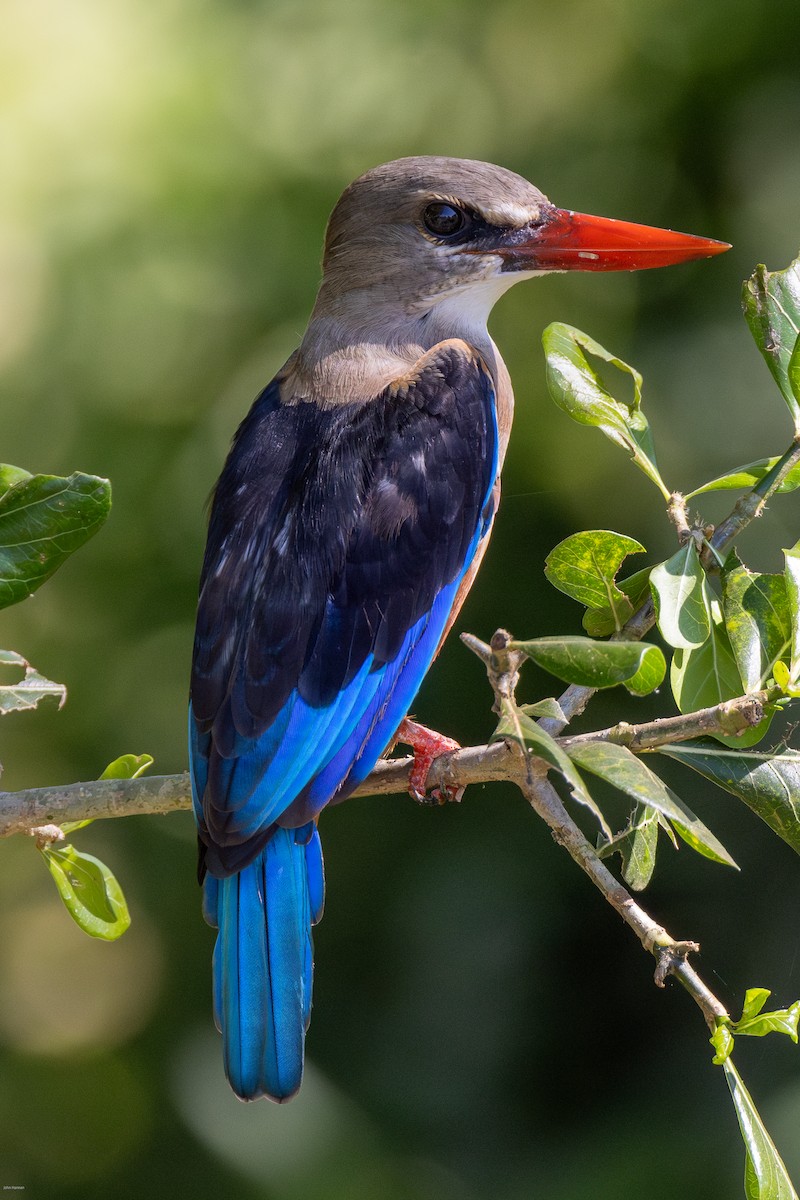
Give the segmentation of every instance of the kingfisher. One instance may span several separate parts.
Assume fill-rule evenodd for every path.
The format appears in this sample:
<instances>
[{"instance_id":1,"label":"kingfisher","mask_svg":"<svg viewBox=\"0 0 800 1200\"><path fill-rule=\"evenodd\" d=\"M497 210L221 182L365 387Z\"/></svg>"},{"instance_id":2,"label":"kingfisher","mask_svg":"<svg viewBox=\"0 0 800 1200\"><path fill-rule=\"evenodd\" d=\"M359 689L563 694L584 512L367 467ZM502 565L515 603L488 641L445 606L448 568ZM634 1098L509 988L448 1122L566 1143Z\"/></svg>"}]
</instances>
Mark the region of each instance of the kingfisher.
<instances>
[{"instance_id":1,"label":"kingfisher","mask_svg":"<svg viewBox=\"0 0 800 1200\"><path fill-rule=\"evenodd\" d=\"M716 255L727 243L559 209L521 175L484 162L427 156L398 159L370 170L345 189L327 224L321 285L302 343L258 397L239 427L213 495L201 578L190 692L190 760L204 916L218 930L213 957L213 1006L228 1080L239 1099L288 1100L300 1087L312 992L312 928L322 916L325 883L317 820L324 806L344 800L397 740L415 750L409 790L422 800L431 761L457 744L407 720L409 708L475 577L498 509L501 469L511 429L513 398L510 376L486 327L492 306L514 283L549 272L636 270Z\"/></svg>"}]
</instances>

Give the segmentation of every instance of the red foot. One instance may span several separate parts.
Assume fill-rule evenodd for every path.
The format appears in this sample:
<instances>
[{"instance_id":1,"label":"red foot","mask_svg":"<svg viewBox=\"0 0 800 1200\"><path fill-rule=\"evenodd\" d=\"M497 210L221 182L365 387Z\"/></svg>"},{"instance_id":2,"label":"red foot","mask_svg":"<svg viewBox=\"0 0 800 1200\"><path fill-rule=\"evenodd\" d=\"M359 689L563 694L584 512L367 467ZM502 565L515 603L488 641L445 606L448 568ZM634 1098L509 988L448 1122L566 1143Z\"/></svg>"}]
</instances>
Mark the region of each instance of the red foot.
<instances>
[{"instance_id":1,"label":"red foot","mask_svg":"<svg viewBox=\"0 0 800 1200\"><path fill-rule=\"evenodd\" d=\"M410 746L415 757L409 780L409 793L418 803L432 803L441 804L460 801L464 790L453 785L446 785L436 788L428 798L426 787L428 774L433 761L443 755L462 748L457 742L406 718L402 722L395 736L397 741Z\"/></svg>"}]
</instances>

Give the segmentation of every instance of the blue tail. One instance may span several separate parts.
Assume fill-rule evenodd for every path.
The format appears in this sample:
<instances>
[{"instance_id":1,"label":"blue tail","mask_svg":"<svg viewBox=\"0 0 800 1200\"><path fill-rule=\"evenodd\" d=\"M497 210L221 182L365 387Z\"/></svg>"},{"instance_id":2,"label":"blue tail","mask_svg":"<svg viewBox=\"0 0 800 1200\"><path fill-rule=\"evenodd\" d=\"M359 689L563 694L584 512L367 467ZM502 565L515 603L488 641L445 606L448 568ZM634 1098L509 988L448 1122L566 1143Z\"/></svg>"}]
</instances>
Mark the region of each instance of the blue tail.
<instances>
[{"instance_id":1,"label":"blue tail","mask_svg":"<svg viewBox=\"0 0 800 1200\"><path fill-rule=\"evenodd\" d=\"M221 880L207 875L204 886L204 913L219 930L214 953L214 1015L222 1035L226 1075L235 1093L244 1101L266 1096L280 1102L288 1099L298 1091L302 1077L305 1034L310 1018L313 968L311 927L321 918L324 896L322 852L316 826L312 822L298 829L277 829L259 856L239 873Z\"/></svg>"}]
</instances>

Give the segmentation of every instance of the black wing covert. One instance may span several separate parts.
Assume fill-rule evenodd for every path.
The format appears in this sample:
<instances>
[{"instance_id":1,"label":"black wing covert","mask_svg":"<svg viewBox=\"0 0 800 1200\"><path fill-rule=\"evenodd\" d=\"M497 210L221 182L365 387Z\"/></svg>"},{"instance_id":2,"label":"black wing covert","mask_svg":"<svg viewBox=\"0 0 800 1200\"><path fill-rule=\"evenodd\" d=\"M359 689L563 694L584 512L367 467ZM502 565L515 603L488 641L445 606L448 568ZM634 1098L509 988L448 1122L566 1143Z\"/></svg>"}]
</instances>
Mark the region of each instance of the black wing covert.
<instances>
[{"instance_id":1,"label":"black wing covert","mask_svg":"<svg viewBox=\"0 0 800 1200\"><path fill-rule=\"evenodd\" d=\"M441 589L459 577L474 548L477 530L487 523L498 454L493 385L482 360L462 341L442 343L422 358L412 374L367 403L281 403L279 378L265 389L238 430L214 495L201 583L191 689L194 718L200 734L210 734L209 755L230 758L251 751L295 692L314 708L330 706L372 654L374 669L395 659L409 631L430 608ZM231 806L231 797L206 797L202 806ZM271 753L264 738L265 770Z\"/></svg>"}]
</instances>

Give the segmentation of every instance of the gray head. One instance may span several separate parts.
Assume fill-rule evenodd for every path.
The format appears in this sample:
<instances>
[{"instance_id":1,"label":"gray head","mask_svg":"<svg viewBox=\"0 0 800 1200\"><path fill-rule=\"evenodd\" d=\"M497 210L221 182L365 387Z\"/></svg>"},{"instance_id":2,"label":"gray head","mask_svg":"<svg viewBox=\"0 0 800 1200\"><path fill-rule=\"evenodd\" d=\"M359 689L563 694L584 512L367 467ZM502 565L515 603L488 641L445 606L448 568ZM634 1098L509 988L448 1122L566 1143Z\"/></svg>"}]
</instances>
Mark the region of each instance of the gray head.
<instances>
[{"instance_id":1,"label":"gray head","mask_svg":"<svg viewBox=\"0 0 800 1200\"><path fill-rule=\"evenodd\" d=\"M469 305L484 320L496 298L518 279L547 271L640 269L715 254L728 247L724 243L559 209L536 187L510 170L480 161L428 156L404 158L375 167L349 185L334 208L328 225L323 263L324 275L316 310L318 316L389 307L413 317L433 308Z\"/></svg>"},{"instance_id":2,"label":"gray head","mask_svg":"<svg viewBox=\"0 0 800 1200\"><path fill-rule=\"evenodd\" d=\"M465 288L497 279L504 271L503 252L511 234L540 225L544 213L554 208L540 191L521 176L501 167L478 161L430 156L405 158L378 166L355 180L340 197L328 223L323 261L324 283L320 299L333 305L356 292L370 291L373 304L377 294L409 313ZM491 290L498 295L515 281L509 276Z\"/></svg>"}]
</instances>

